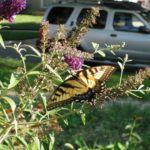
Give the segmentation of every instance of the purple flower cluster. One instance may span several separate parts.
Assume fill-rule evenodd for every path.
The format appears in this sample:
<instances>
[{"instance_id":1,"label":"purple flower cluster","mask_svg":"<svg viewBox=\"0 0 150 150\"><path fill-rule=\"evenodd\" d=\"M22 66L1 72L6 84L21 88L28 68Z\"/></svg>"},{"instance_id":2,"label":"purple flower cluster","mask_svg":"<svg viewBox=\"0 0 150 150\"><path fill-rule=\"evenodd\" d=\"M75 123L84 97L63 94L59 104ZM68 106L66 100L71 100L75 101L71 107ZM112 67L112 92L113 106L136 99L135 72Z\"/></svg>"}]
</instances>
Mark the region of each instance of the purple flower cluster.
<instances>
[{"instance_id":1,"label":"purple flower cluster","mask_svg":"<svg viewBox=\"0 0 150 150\"><path fill-rule=\"evenodd\" d=\"M75 70L79 70L82 66L82 65L84 62L85 61L81 58L71 55L65 55L65 61L71 68Z\"/></svg>"},{"instance_id":2,"label":"purple flower cluster","mask_svg":"<svg viewBox=\"0 0 150 150\"><path fill-rule=\"evenodd\" d=\"M19 13L21 11L26 8L26 0L4 0L4 1L0 3L0 20L6 19L7 20L10 22L13 22L15 15Z\"/></svg>"}]
</instances>

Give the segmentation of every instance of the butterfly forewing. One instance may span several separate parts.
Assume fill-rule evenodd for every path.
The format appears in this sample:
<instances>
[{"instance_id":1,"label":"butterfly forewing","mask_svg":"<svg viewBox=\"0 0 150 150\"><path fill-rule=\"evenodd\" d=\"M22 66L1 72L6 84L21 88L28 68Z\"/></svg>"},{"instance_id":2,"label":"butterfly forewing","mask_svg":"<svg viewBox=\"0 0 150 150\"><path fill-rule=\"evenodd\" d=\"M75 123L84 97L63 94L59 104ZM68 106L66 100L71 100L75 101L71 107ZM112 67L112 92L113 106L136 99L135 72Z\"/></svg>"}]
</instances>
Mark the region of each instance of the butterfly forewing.
<instances>
[{"instance_id":1,"label":"butterfly forewing","mask_svg":"<svg viewBox=\"0 0 150 150\"><path fill-rule=\"evenodd\" d=\"M83 93L86 93L88 87L84 85L81 81L76 79L77 80L69 79L67 80L60 85L56 90L53 96L52 97L52 101L58 101L62 100L62 101L73 97L77 95L79 95Z\"/></svg>"}]
</instances>

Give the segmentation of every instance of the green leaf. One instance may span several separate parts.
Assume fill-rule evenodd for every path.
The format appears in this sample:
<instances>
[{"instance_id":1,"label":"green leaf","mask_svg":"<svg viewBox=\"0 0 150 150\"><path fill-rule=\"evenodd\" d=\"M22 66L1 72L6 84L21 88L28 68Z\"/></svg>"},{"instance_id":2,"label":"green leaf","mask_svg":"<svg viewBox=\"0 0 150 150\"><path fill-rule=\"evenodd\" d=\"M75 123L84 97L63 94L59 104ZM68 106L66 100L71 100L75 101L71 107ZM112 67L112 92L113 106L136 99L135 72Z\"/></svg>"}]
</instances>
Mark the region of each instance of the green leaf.
<instances>
[{"instance_id":1,"label":"green leaf","mask_svg":"<svg viewBox=\"0 0 150 150\"><path fill-rule=\"evenodd\" d=\"M131 129L132 127L132 125L130 124L126 126L125 129Z\"/></svg>"},{"instance_id":2,"label":"green leaf","mask_svg":"<svg viewBox=\"0 0 150 150\"><path fill-rule=\"evenodd\" d=\"M138 140L138 141L142 141L142 138L136 133L132 133L132 136Z\"/></svg>"},{"instance_id":3,"label":"green leaf","mask_svg":"<svg viewBox=\"0 0 150 150\"><path fill-rule=\"evenodd\" d=\"M99 50L96 52L101 55L103 57L107 56L106 55L103 51Z\"/></svg>"},{"instance_id":4,"label":"green leaf","mask_svg":"<svg viewBox=\"0 0 150 150\"><path fill-rule=\"evenodd\" d=\"M63 119L64 122L68 127L69 123L67 119Z\"/></svg>"},{"instance_id":5,"label":"green leaf","mask_svg":"<svg viewBox=\"0 0 150 150\"><path fill-rule=\"evenodd\" d=\"M138 90L142 89L144 86L142 83L138 88Z\"/></svg>"},{"instance_id":6,"label":"green leaf","mask_svg":"<svg viewBox=\"0 0 150 150\"><path fill-rule=\"evenodd\" d=\"M16 76L13 72L11 75L10 82L8 86L8 89L10 89L14 87L18 84L20 80L19 80L18 76Z\"/></svg>"},{"instance_id":7,"label":"green leaf","mask_svg":"<svg viewBox=\"0 0 150 150\"><path fill-rule=\"evenodd\" d=\"M120 57L118 57L118 61L119 59L122 63L123 61L124 60Z\"/></svg>"},{"instance_id":8,"label":"green leaf","mask_svg":"<svg viewBox=\"0 0 150 150\"><path fill-rule=\"evenodd\" d=\"M15 114L16 105L14 101L14 100L9 97L7 97L3 96L2 98L8 102L11 107L13 114Z\"/></svg>"},{"instance_id":9,"label":"green leaf","mask_svg":"<svg viewBox=\"0 0 150 150\"><path fill-rule=\"evenodd\" d=\"M73 145L69 143L65 143L64 147L65 145L65 147L71 149L69 150L74 150L75 149Z\"/></svg>"},{"instance_id":10,"label":"green leaf","mask_svg":"<svg viewBox=\"0 0 150 150\"><path fill-rule=\"evenodd\" d=\"M0 43L3 48L6 48L1 34L0 35Z\"/></svg>"},{"instance_id":11,"label":"green leaf","mask_svg":"<svg viewBox=\"0 0 150 150\"><path fill-rule=\"evenodd\" d=\"M126 150L126 147L122 144L120 143L121 142L117 143L117 145L119 149L120 150Z\"/></svg>"},{"instance_id":12,"label":"green leaf","mask_svg":"<svg viewBox=\"0 0 150 150\"><path fill-rule=\"evenodd\" d=\"M113 149L114 148L114 144L110 144L105 147L108 149Z\"/></svg>"},{"instance_id":13,"label":"green leaf","mask_svg":"<svg viewBox=\"0 0 150 150\"><path fill-rule=\"evenodd\" d=\"M128 60L128 54L125 54L124 61L127 62Z\"/></svg>"},{"instance_id":14,"label":"green leaf","mask_svg":"<svg viewBox=\"0 0 150 150\"><path fill-rule=\"evenodd\" d=\"M26 148L28 145L24 138L19 136L16 136L16 137Z\"/></svg>"},{"instance_id":15,"label":"green leaf","mask_svg":"<svg viewBox=\"0 0 150 150\"><path fill-rule=\"evenodd\" d=\"M121 70L125 69L124 68L121 62L117 61L119 62L117 62Z\"/></svg>"},{"instance_id":16,"label":"green leaf","mask_svg":"<svg viewBox=\"0 0 150 150\"><path fill-rule=\"evenodd\" d=\"M41 57L41 53L38 51L40 50L38 50L32 46L30 45L24 45L30 48L33 52L37 54L37 56Z\"/></svg>"},{"instance_id":17,"label":"green leaf","mask_svg":"<svg viewBox=\"0 0 150 150\"><path fill-rule=\"evenodd\" d=\"M81 115L81 119L84 126L86 123L86 117L85 113L83 113Z\"/></svg>"},{"instance_id":18,"label":"green leaf","mask_svg":"<svg viewBox=\"0 0 150 150\"><path fill-rule=\"evenodd\" d=\"M31 71L26 74L28 75L40 75L42 73L39 71Z\"/></svg>"},{"instance_id":19,"label":"green leaf","mask_svg":"<svg viewBox=\"0 0 150 150\"><path fill-rule=\"evenodd\" d=\"M142 97L132 92L129 91L127 92L126 93L138 98L142 98Z\"/></svg>"},{"instance_id":20,"label":"green leaf","mask_svg":"<svg viewBox=\"0 0 150 150\"><path fill-rule=\"evenodd\" d=\"M50 139L49 150L54 150L54 146L55 140L54 134L50 134L49 137L50 135Z\"/></svg>"},{"instance_id":21,"label":"green leaf","mask_svg":"<svg viewBox=\"0 0 150 150\"><path fill-rule=\"evenodd\" d=\"M94 42L92 42L92 45L95 51L97 51L99 47L99 44L98 44Z\"/></svg>"},{"instance_id":22,"label":"green leaf","mask_svg":"<svg viewBox=\"0 0 150 150\"><path fill-rule=\"evenodd\" d=\"M12 98L6 97L1 97L8 102L11 107L14 119L13 122L15 128L16 134L17 136L18 127L18 123L15 116L16 105L14 101L15 100L10 99Z\"/></svg>"},{"instance_id":23,"label":"green leaf","mask_svg":"<svg viewBox=\"0 0 150 150\"><path fill-rule=\"evenodd\" d=\"M146 94L143 90L139 90L140 93L144 95Z\"/></svg>"},{"instance_id":24,"label":"green leaf","mask_svg":"<svg viewBox=\"0 0 150 150\"><path fill-rule=\"evenodd\" d=\"M40 150L41 146L40 148L40 141L38 137L35 137L33 138L37 148L37 150Z\"/></svg>"},{"instance_id":25,"label":"green leaf","mask_svg":"<svg viewBox=\"0 0 150 150\"><path fill-rule=\"evenodd\" d=\"M115 56L116 56L115 52L113 50L109 51Z\"/></svg>"},{"instance_id":26,"label":"green leaf","mask_svg":"<svg viewBox=\"0 0 150 150\"><path fill-rule=\"evenodd\" d=\"M0 87L4 89L5 89L5 88L2 82L0 80Z\"/></svg>"},{"instance_id":27,"label":"green leaf","mask_svg":"<svg viewBox=\"0 0 150 150\"><path fill-rule=\"evenodd\" d=\"M44 93L40 93L40 95L42 99L42 101L44 105L45 110L47 111L47 102L46 95Z\"/></svg>"},{"instance_id":28,"label":"green leaf","mask_svg":"<svg viewBox=\"0 0 150 150\"><path fill-rule=\"evenodd\" d=\"M49 70L51 72L55 75L62 81L63 81L60 75L52 68L50 67L52 66L47 65L46 66Z\"/></svg>"}]
</instances>

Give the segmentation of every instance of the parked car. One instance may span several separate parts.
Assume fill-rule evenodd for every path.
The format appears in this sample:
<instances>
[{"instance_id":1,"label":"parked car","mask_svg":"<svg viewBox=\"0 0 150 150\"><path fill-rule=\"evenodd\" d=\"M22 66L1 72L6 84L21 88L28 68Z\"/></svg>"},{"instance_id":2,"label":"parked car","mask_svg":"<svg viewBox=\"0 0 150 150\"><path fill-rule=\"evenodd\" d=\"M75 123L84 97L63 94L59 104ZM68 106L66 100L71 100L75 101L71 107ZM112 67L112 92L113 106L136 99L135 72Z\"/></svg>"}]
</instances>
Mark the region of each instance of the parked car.
<instances>
[{"instance_id":1,"label":"parked car","mask_svg":"<svg viewBox=\"0 0 150 150\"><path fill-rule=\"evenodd\" d=\"M133 60L131 65L138 66L150 66L150 26L146 20L139 14L143 9L139 6L137 7L133 6L133 3L125 2L118 2L114 3L106 3L99 5L95 6L100 8L100 16L96 18L96 23L91 27L86 35L80 40L80 45L84 51L93 52L92 42L99 43L101 48L106 48L106 43L107 45L116 44L121 44L125 41L125 45L120 51L116 52L116 56L112 55L110 52L106 52L106 56L107 57L103 58L96 54L94 61L89 59L89 61L100 63L110 63L112 64L117 62L117 57L124 57L126 53L130 56L128 58ZM57 31L59 24L64 24L66 31L69 31L80 23L88 9L89 9L94 5L75 3L69 3L67 4L54 4L49 7L45 13L44 18L43 16L43 21L49 21L50 25L50 38L54 37Z\"/></svg>"}]
</instances>

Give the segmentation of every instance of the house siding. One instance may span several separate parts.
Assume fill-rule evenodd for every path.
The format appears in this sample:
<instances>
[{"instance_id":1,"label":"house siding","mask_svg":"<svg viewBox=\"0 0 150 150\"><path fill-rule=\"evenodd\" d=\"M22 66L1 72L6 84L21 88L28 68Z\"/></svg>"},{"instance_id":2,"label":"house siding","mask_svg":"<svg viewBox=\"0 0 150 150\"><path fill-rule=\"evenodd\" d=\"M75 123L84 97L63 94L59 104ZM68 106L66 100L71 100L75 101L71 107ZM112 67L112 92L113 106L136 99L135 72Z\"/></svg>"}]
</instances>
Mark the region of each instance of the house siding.
<instances>
[{"instance_id":1,"label":"house siding","mask_svg":"<svg viewBox=\"0 0 150 150\"><path fill-rule=\"evenodd\" d=\"M27 0L27 10L30 11L38 11L43 10L47 7L46 6L50 5L53 1L54 0Z\"/></svg>"},{"instance_id":2,"label":"house siding","mask_svg":"<svg viewBox=\"0 0 150 150\"><path fill-rule=\"evenodd\" d=\"M35 11L43 9L41 7L41 0L27 0L27 10L30 11Z\"/></svg>"}]
</instances>

